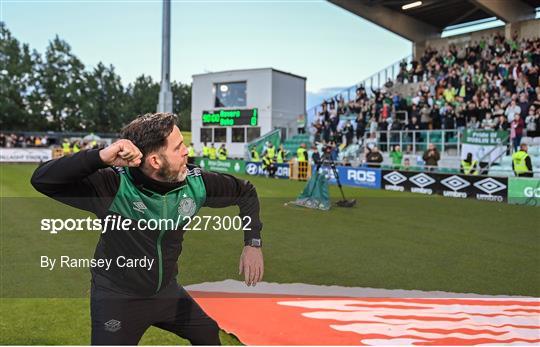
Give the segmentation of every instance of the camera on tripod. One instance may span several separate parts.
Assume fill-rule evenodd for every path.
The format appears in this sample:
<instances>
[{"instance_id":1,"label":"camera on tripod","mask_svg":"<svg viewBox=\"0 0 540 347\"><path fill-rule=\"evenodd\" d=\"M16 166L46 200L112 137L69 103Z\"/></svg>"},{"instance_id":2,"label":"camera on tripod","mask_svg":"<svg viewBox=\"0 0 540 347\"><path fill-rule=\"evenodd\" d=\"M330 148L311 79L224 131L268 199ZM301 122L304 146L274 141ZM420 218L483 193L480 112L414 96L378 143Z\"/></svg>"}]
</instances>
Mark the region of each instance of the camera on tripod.
<instances>
[{"instance_id":1,"label":"camera on tripod","mask_svg":"<svg viewBox=\"0 0 540 347\"><path fill-rule=\"evenodd\" d=\"M352 207L356 205L356 199L346 199L343 191L335 161L331 159L324 158L324 155L321 161L317 164L316 171L315 171L317 175L321 166L330 166L335 178L342 197L343 198L335 203L339 207Z\"/></svg>"}]
</instances>

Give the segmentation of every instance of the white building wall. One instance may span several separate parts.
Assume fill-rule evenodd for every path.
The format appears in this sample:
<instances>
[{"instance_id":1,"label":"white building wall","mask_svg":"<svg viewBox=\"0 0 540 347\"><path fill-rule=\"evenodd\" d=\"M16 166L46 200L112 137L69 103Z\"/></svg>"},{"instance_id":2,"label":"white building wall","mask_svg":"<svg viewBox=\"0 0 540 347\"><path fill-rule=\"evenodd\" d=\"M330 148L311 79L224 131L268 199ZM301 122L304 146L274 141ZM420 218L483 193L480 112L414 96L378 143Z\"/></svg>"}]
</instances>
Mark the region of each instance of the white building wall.
<instances>
[{"instance_id":1,"label":"white building wall","mask_svg":"<svg viewBox=\"0 0 540 347\"><path fill-rule=\"evenodd\" d=\"M298 116L305 113L306 97L305 91L306 87L306 80L304 79L277 71L273 71L272 78L272 128L287 128L287 137L297 133L297 120Z\"/></svg>"},{"instance_id":2,"label":"white building wall","mask_svg":"<svg viewBox=\"0 0 540 347\"><path fill-rule=\"evenodd\" d=\"M200 153L202 149L202 144L200 140L200 130L202 126L202 117L203 111L210 111L217 110L214 106L215 98L213 88L216 83L237 82L246 81L246 106L231 108L235 109L258 109L258 120L261 136L277 127L287 127L291 129L296 129L296 117L300 114L305 112L305 79L277 71L270 68L265 69L241 70L194 75L192 87L192 105L191 124L192 138L196 152ZM227 127L227 139L226 146L229 152L229 157L243 158L245 149L245 143L232 143L232 127ZM219 147L222 143L215 143L215 148Z\"/></svg>"}]
</instances>

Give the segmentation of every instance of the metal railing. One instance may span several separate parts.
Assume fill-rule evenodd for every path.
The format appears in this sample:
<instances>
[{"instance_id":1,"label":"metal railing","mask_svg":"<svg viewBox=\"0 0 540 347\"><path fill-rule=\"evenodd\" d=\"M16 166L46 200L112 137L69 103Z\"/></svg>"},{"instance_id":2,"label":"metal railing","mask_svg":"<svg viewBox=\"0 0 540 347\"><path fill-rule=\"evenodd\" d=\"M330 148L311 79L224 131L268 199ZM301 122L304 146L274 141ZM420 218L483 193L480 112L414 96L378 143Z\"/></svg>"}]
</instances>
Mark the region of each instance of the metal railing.
<instances>
[{"instance_id":1,"label":"metal railing","mask_svg":"<svg viewBox=\"0 0 540 347\"><path fill-rule=\"evenodd\" d=\"M479 160L479 162L486 162L486 157L488 160L487 170L491 169L493 163L497 162L500 158L506 155L506 152L509 146L509 145L508 141L510 136L509 134L503 139L502 143L494 147L483 156ZM494 160L491 160L491 156L495 151L499 151L501 152L499 154ZM502 148L500 147L504 147L505 151L500 151L500 149Z\"/></svg>"},{"instance_id":2,"label":"metal railing","mask_svg":"<svg viewBox=\"0 0 540 347\"><path fill-rule=\"evenodd\" d=\"M378 131L373 133L376 137L372 137L372 133L366 132L363 138L362 145L365 149L365 146L372 143L377 145L383 151L390 151L394 146L399 145L403 151L414 153L425 150L429 144L434 144L443 154L449 150L455 150L457 155L461 158L461 146L462 130L404 130L394 131L390 130L388 131Z\"/></svg>"},{"instance_id":3,"label":"metal railing","mask_svg":"<svg viewBox=\"0 0 540 347\"><path fill-rule=\"evenodd\" d=\"M355 85L349 87L344 89L333 96L332 99L338 99L343 98L345 102L348 102L355 99L356 95L356 89L360 86L364 87L369 98L372 94L371 90L379 89L386 84L389 79L394 83L396 83L396 78L400 70L400 64L405 63L409 65L413 58L412 54L405 57L381 70L369 76ZM306 110L306 119L309 125L311 124L317 115L318 111L321 107L319 104Z\"/></svg>"}]
</instances>

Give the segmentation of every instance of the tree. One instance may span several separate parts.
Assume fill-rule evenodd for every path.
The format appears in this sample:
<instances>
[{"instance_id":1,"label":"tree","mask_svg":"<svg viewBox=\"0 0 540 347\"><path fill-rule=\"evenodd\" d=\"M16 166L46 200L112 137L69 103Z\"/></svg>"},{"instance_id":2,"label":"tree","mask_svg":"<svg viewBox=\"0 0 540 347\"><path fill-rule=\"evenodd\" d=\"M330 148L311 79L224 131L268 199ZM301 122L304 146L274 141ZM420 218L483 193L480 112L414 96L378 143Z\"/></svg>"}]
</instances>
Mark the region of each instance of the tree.
<instances>
[{"instance_id":1,"label":"tree","mask_svg":"<svg viewBox=\"0 0 540 347\"><path fill-rule=\"evenodd\" d=\"M119 131L126 121L125 107L127 96L121 82L120 76L116 74L112 65L107 68L101 61L92 72L85 72L86 85L82 95L84 102L82 105L82 121L88 131L101 132L114 132Z\"/></svg>"},{"instance_id":2,"label":"tree","mask_svg":"<svg viewBox=\"0 0 540 347\"><path fill-rule=\"evenodd\" d=\"M144 74L136 78L134 84L129 84L127 88L127 100L125 109L126 117L125 121L128 122L140 115L148 113L155 113L157 107L160 87L158 83L152 80L151 76L145 76Z\"/></svg>"},{"instance_id":3,"label":"tree","mask_svg":"<svg viewBox=\"0 0 540 347\"><path fill-rule=\"evenodd\" d=\"M51 130L66 131L77 131L86 130L81 111L81 105L84 101L82 95L86 82L83 63L71 52L71 47L57 36L50 42L45 54L45 59L39 70L39 74L41 79L42 95L44 102L43 112L49 121Z\"/></svg>"},{"instance_id":4,"label":"tree","mask_svg":"<svg viewBox=\"0 0 540 347\"><path fill-rule=\"evenodd\" d=\"M27 97L28 103L27 108L28 120L25 126L25 130L34 130L38 131L51 130L49 121L47 117L48 113L47 98L44 92L40 72L43 64L41 56L35 49L32 54L32 58L34 63L33 68L33 73L30 79L30 85Z\"/></svg>"},{"instance_id":5,"label":"tree","mask_svg":"<svg viewBox=\"0 0 540 347\"><path fill-rule=\"evenodd\" d=\"M26 129L29 117L28 110L28 95L30 91L31 80L34 68L34 63L28 44L20 45L19 41L13 37L4 22L0 22L0 100L0 128L8 130L22 130Z\"/></svg>"},{"instance_id":6,"label":"tree","mask_svg":"<svg viewBox=\"0 0 540 347\"><path fill-rule=\"evenodd\" d=\"M125 88L122 84L112 65L106 66L101 62L91 71L85 71L85 65L71 52L71 46L57 36L49 43L44 56L33 50L26 44L21 45L11 34L4 23L0 21L0 99L0 128L10 130L43 131L47 130L64 131L115 132L139 115L156 112L160 87L150 76L141 75ZM191 86L174 81L171 86L173 97L173 112L179 116L179 125L182 130L191 130Z\"/></svg>"},{"instance_id":7,"label":"tree","mask_svg":"<svg viewBox=\"0 0 540 347\"><path fill-rule=\"evenodd\" d=\"M179 119L179 126L181 130L186 131L191 131L191 85L183 84L180 82L173 82L171 86L173 97L173 112L178 115Z\"/></svg>"}]
</instances>

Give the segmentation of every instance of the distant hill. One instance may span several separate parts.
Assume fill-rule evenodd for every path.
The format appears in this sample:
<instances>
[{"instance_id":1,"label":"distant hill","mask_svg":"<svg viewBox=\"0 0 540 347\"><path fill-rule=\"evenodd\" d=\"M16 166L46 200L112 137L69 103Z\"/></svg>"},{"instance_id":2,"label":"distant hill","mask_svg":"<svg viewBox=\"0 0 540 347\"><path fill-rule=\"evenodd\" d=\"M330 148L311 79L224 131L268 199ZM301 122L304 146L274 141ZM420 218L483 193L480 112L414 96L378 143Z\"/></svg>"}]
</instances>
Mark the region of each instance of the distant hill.
<instances>
[{"instance_id":1,"label":"distant hill","mask_svg":"<svg viewBox=\"0 0 540 347\"><path fill-rule=\"evenodd\" d=\"M324 88L319 90L315 92L307 91L306 98L306 109L309 109L316 105L321 104L323 100L328 99L334 96L341 91L349 87L331 87L329 88Z\"/></svg>"}]
</instances>

